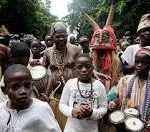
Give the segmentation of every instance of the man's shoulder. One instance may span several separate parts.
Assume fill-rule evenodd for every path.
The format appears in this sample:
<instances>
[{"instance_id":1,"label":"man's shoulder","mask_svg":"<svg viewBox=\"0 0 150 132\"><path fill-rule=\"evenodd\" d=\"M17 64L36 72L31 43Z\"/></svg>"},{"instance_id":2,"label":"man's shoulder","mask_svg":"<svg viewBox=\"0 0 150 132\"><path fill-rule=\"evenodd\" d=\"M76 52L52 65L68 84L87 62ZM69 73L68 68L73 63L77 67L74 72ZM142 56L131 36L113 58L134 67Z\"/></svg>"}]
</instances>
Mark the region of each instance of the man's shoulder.
<instances>
[{"instance_id":1,"label":"man's shoulder","mask_svg":"<svg viewBox=\"0 0 150 132\"><path fill-rule=\"evenodd\" d=\"M6 101L5 101L1 103L0 104L0 118L4 116L5 116L6 110Z\"/></svg>"},{"instance_id":2,"label":"man's shoulder","mask_svg":"<svg viewBox=\"0 0 150 132\"><path fill-rule=\"evenodd\" d=\"M97 80L95 80L93 84L94 85L98 87L99 88L104 88L105 87L103 83L101 81Z\"/></svg>"},{"instance_id":3,"label":"man's shoulder","mask_svg":"<svg viewBox=\"0 0 150 132\"><path fill-rule=\"evenodd\" d=\"M133 78L134 74L130 74L132 75L126 75L120 78L120 79L125 80L131 80Z\"/></svg>"},{"instance_id":4,"label":"man's shoulder","mask_svg":"<svg viewBox=\"0 0 150 132\"><path fill-rule=\"evenodd\" d=\"M67 83L70 84L75 84L77 82L77 78L72 78L68 80Z\"/></svg>"},{"instance_id":5,"label":"man's shoulder","mask_svg":"<svg viewBox=\"0 0 150 132\"><path fill-rule=\"evenodd\" d=\"M134 50L136 48L140 48L141 47L140 44L133 44L135 45L131 45L126 48L128 49L130 49Z\"/></svg>"},{"instance_id":6,"label":"man's shoulder","mask_svg":"<svg viewBox=\"0 0 150 132\"><path fill-rule=\"evenodd\" d=\"M41 107L42 108L41 111L45 106L45 108L48 107L48 103L46 102L44 102L36 98L33 98L33 106L31 107L36 108L38 108L39 111Z\"/></svg>"},{"instance_id":7,"label":"man's shoulder","mask_svg":"<svg viewBox=\"0 0 150 132\"><path fill-rule=\"evenodd\" d=\"M81 52L81 48L76 45L75 45L68 43L67 42L67 46L68 50L73 51Z\"/></svg>"},{"instance_id":8,"label":"man's shoulder","mask_svg":"<svg viewBox=\"0 0 150 132\"><path fill-rule=\"evenodd\" d=\"M54 47L48 47L44 52L44 54L51 52L52 52L53 48Z\"/></svg>"}]
</instances>

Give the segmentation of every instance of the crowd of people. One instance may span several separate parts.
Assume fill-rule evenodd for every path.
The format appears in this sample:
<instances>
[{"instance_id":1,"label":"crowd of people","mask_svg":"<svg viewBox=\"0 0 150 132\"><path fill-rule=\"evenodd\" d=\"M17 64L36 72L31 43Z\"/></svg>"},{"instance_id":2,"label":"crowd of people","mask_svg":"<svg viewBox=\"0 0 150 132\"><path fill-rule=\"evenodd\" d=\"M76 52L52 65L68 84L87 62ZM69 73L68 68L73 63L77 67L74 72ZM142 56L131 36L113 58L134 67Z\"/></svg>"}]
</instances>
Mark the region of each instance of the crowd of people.
<instances>
[{"instance_id":1,"label":"crowd of people","mask_svg":"<svg viewBox=\"0 0 150 132\"><path fill-rule=\"evenodd\" d=\"M91 41L87 36L81 36L78 41L73 36L68 39L67 28L65 24L59 21L52 24L50 33L46 36L44 41L41 41L31 34L8 34L8 32L0 35L0 120L0 132L76 132L112 132L141 131L150 132L150 14L146 14L142 16L137 29L137 36L134 41L131 36L130 32L126 32L124 36L120 40L116 41L112 27L106 22L105 28L96 30ZM103 60L99 60L102 64L102 70L97 69L96 67L99 62L94 62L96 55L100 55L99 51L103 52ZM118 78L114 78L112 68L117 68L114 62L116 60L112 57L118 58L117 61L120 67ZM109 88L106 83L108 79L110 81ZM102 42L98 39L103 39L103 42Z\"/></svg>"}]
</instances>

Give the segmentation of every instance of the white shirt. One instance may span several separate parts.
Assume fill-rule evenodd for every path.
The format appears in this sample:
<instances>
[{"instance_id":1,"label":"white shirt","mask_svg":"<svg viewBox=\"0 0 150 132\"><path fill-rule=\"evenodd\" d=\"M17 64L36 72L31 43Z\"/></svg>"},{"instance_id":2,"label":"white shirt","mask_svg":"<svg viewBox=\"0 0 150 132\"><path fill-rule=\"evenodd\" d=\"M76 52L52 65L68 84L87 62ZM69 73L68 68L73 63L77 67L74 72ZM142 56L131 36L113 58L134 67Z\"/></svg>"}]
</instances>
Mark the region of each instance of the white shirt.
<instances>
[{"instance_id":1,"label":"white shirt","mask_svg":"<svg viewBox=\"0 0 150 132\"><path fill-rule=\"evenodd\" d=\"M128 46L121 56L123 62L125 62L125 60L128 64L129 65L134 65L135 60L135 56L138 50L141 49L141 45L139 44L135 44L137 45L132 45Z\"/></svg>"},{"instance_id":2,"label":"white shirt","mask_svg":"<svg viewBox=\"0 0 150 132\"><path fill-rule=\"evenodd\" d=\"M75 78L67 81L66 85L64 87L60 101L59 106L60 111L66 116L68 117L64 132L98 132L98 119L102 118L106 113L107 111L107 98L105 88L103 84L100 81L96 80L93 83L93 93L91 97L89 98L83 98L80 94L77 87L77 78ZM93 112L91 117L87 119L82 119L80 120L72 117L72 111L73 107L75 107L79 105L81 105L81 103L87 103L93 108ZM89 83L85 83L79 82L79 84L82 94L86 96L90 94L91 92L91 84Z\"/></svg>"},{"instance_id":3,"label":"white shirt","mask_svg":"<svg viewBox=\"0 0 150 132\"><path fill-rule=\"evenodd\" d=\"M8 96L3 93L1 88L4 87L5 87L4 80L4 76L2 76L0 83L0 103L1 103L7 100L8 98Z\"/></svg>"},{"instance_id":4,"label":"white shirt","mask_svg":"<svg viewBox=\"0 0 150 132\"><path fill-rule=\"evenodd\" d=\"M10 109L6 107L6 105L7 101L0 104L0 132L61 132L60 128L57 122L54 117L54 115L51 109L47 103L34 98L32 104L28 109L22 110L18 112L15 110Z\"/></svg>"}]
</instances>

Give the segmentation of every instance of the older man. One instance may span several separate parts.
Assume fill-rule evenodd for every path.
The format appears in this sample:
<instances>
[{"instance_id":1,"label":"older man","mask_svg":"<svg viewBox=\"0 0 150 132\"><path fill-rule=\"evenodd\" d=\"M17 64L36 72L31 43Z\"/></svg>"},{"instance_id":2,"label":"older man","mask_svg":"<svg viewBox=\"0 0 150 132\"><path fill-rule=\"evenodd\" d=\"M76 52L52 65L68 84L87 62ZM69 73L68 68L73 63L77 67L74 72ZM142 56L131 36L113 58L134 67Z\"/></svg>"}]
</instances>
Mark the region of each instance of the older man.
<instances>
[{"instance_id":1,"label":"older man","mask_svg":"<svg viewBox=\"0 0 150 132\"><path fill-rule=\"evenodd\" d=\"M143 15L139 23L138 27L137 32L139 36L141 41L140 40L140 44L132 45L128 47L127 48L124 52L121 57L123 62L123 69L125 74L132 73L133 73L134 69L134 65L135 57L136 52L141 48L146 46L150 46L150 13Z\"/></svg>"},{"instance_id":2,"label":"older man","mask_svg":"<svg viewBox=\"0 0 150 132\"><path fill-rule=\"evenodd\" d=\"M47 91L48 97L50 93L54 93L54 92L51 91L55 91L55 102L54 102L51 105L55 113L54 113L62 129L64 128L65 123L63 115L58 111L58 106L57 106L59 98L60 98L63 88L64 85L67 80L76 76L74 65L75 59L81 51L82 50L78 47L74 45L67 43L67 36L68 38L66 27L64 23L60 22L57 22L53 24L51 30L51 37L53 42L54 42L53 46L47 49L44 54L43 59L43 64L46 68L50 68L51 72L51 76L50 87L48 87ZM60 85L59 86L59 90L58 88L57 90L58 82L62 84ZM52 99L51 102L52 103Z\"/></svg>"}]
</instances>

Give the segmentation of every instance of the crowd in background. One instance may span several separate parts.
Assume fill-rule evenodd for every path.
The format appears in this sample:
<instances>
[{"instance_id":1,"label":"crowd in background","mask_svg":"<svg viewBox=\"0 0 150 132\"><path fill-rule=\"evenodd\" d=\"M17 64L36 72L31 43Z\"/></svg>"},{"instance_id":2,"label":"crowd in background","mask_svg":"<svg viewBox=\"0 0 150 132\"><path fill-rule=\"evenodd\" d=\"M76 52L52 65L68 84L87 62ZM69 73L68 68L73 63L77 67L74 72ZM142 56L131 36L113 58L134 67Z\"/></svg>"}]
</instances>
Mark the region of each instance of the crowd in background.
<instances>
[{"instance_id":1,"label":"crowd in background","mask_svg":"<svg viewBox=\"0 0 150 132\"><path fill-rule=\"evenodd\" d=\"M137 34L131 35L131 31L126 31L122 37L117 39L117 48L115 52L120 68L119 79L109 87L109 91L106 90L104 80L111 80L111 76L100 73L95 70L92 62L93 52L91 48L91 39L87 36L82 36L78 39L73 36L68 37L67 31L64 23L60 22L56 22L51 29L51 33L46 36L44 40L40 40L33 35L21 33L17 34L3 33L0 34L0 76L1 80L0 85L0 102L4 105L0 106L0 118L5 120L0 125L0 131L4 132L8 131L8 132L17 130L22 132L26 131L39 131L37 132L59 131L63 130L66 132L94 132L111 130L111 132L116 131L122 132L124 128L116 126L114 122L108 122L108 114L112 113L116 110L120 110L122 111L127 108L133 108L138 110L139 114L137 119L141 119L144 124L142 127L142 131L145 125L145 131L150 131L150 72L149 74L150 66L150 14L146 14L141 20L137 29ZM46 72L43 77L39 78L37 76L43 76L44 69ZM30 73L34 72L36 66L37 70L33 75ZM39 70L37 66L41 66L42 70ZM37 78L37 80L33 78L34 74L35 74ZM17 114L12 110L17 109ZM33 90L30 89L30 85L32 85ZM29 84L34 80L34 84ZM3 103L9 99L8 103ZM39 126L36 125L36 120ZM17 98L17 93L19 97Z\"/></svg>"}]
</instances>

